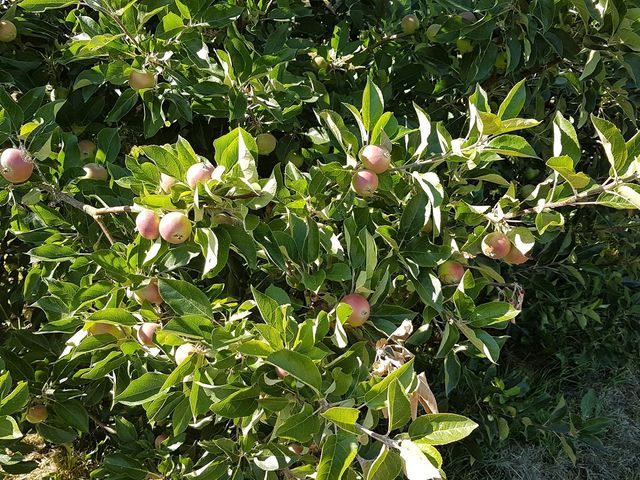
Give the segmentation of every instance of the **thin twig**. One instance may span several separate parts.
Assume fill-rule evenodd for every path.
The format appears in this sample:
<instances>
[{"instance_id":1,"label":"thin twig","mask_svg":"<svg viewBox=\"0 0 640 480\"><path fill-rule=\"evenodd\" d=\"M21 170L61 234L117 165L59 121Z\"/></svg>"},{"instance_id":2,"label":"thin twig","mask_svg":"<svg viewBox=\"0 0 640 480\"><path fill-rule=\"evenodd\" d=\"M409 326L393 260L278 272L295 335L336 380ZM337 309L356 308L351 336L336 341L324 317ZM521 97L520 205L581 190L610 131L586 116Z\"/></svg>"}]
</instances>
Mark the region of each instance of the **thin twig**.
<instances>
[{"instance_id":1,"label":"thin twig","mask_svg":"<svg viewBox=\"0 0 640 480\"><path fill-rule=\"evenodd\" d=\"M93 415L89 413L89 416L96 425L97 425L110 434L113 435L117 434L116 430L106 425L99 420Z\"/></svg>"}]
</instances>

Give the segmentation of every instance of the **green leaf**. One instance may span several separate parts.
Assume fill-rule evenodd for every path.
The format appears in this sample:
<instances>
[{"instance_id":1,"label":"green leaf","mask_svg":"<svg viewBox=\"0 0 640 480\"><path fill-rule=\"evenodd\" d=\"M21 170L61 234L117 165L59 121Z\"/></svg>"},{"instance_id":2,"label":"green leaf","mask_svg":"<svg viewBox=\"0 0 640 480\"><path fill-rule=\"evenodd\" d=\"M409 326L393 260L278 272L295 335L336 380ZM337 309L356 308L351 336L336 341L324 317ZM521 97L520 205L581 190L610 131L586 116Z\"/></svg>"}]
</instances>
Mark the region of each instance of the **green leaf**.
<instances>
[{"instance_id":1,"label":"green leaf","mask_svg":"<svg viewBox=\"0 0 640 480\"><path fill-rule=\"evenodd\" d=\"M43 10L62 8L76 3L75 1L63 0L22 0L19 4L20 7L26 10L34 12L45 11Z\"/></svg>"},{"instance_id":2,"label":"green leaf","mask_svg":"<svg viewBox=\"0 0 640 480\"><path fill-rule=\"evenodd\" d=\"M273 431L273 438L282 438L305 443L311 440L317 433L321 426L321 419L310 405L305 403L300 412L289 416L288 409L282 411L279 416Z\"/></svg>"},{"instance_id":3,"label":"green leaf","mask_svg":"<svg viewBox=\"0 0 640 480\"><path fill-rule=\"evenodd\" d=\"M472 344L488 359L493 363L497 363L500 352L500 347L493 337L482 330L470 328L462 322L458 322L457 326Z\"/></svg>"},{"instance_id":4,"label":"green leaf","mask_svg":"<svg viewBox=\"0 0 640 480\"><path fill-rule=\"evenodd\" d=\"M280 350L267 357L266 362L281 368L300 381L308 385L318 392L320 391L322 384L322 378L317 367L310 358L300 353L288 350Z\"/></svg>"},{"instance_id":5,"label":"green leaf","mask_svg":"<svg viewBox=\"0 0 640 480\"><path fill-rule=\"evenodd\" d=\"M535 151L525 139L519 136L510 134L505 134L492 139L482 151L490 152L513 157L522 157L537 158Z\"/></svg>"},{"instance_id":6,"label":"green leaf","mask_svg":"<svg viewBox=\"0 0 640 480\"><path fill-rule=\"evenodd\" d=\"M257 305L263 320L268 324L280 331L282 329L283 315L278 303L270 297L260 292L251 285L251 290L255 301Z\"/></svg>"},{"instance_id":7,"label":"green leaf","mask_svg":"<svg viewBox=\"0 0 640 480\"><path fill-rule=\"evenodd\" d=\"M335 435L331 435L327 437L323 446L320 461L317 469L316 480L340 480L349 466L355 458L358 450L358 445L355 436L344 432L340 432Z\"/></svg>"},{"instance_id":8,"label":"green leaf","mask_svg":"<svg viewBox=\"0 0 640 480\"><path fill-rule=\"evenodd\" d=\"M365 395L365 402L369 408L376 410L384 407L388 399L387 391L394 380L398 380L403 387L406 388L411 384L414 375L413 364L413 358L411 360L389 374L380 382L374 385Z\"/></svg>"},{"instance_id":9,"label":"green leaf","mask_svg":"<svg viewBox=\"0 0 640 480\"><path fill-rule=\"evenodd\" d=\"M129 112L137 103L139 96L137 91L133 89L127 89L120 95L105 119L105 123L111 124L117 122Z\"/></svg>"},{"instance_id":10,"label":"green leaf","mask_svg":"<svg viewBox=\"0 0 640 480\"><path fill-rule=\"evenodd\" d=\"M22 434L16 421L12 417L8 416L0 416L0 440L11 440L21 438Z\"/></svg>"},{"instance_id":11,"label":"green leaf","mask_svg":"<svg viewBox=\"0 0 640 480\"><path fill-rule=\"evenodd\" d=\"M367 473L366 480L393 480L399 475L402 469L402 460L394 451L390 450L387 446L383 445L378 455L370 467Z\"/></svg>"},{"instance_id":12,"label":"green leaf","mask_svg":"<svg viewBox=\"0 0 640 480\"><path fill-rule=\"evenodd\" d=\"M640 209L640 186L633 184L623 184L616 186L614 189L601 193L597 200L598 203L612 208L623 209Z\"/></svg>"},{"instance_id":13,"label":"green leaf","mask_svg":"<svg viewBox=\"0 0 640 480\"><path fill-rule=\"evenodd\" d=\"M88 322L98 322L109 323L119 325L132 326L137 323L135 317L124 309L120 308L105 308L90 315L87 319Z\"/></svg>"},{"instance_id":14,"label":"green leaf","mask_svg":"<svg viewBox=\"0 0 640 480\"><path fill-rule=\"evenodd\" d=\"M160 294L164 301L179 315L190 314L202 315L211 318L213 314L211 304L205 293L204 293L194 285L186 281L160 278L158 284Z\"/></svg>"},{"instance_id":15,"label":"green leaf","mask_svg":"<svg viewBox=\"0 0 640 480\"><path fill-rule=\"evenodd\" d=\"M421 154L425 151L428 145L428 139L431 133L431 124L430 119L427 113L421 108L417 104L413 103L413 106L416 112L418 118L420 135L420 142L413 155L413 158L416 159L420 158Z\"/></svg>"},{"instance_id":16,"label":"green leaf","mask_svg":"<svg viewBox=\"0 0 640 480\"><path fill-rule=\"evenodd\" d=\"M592 114L591 117L592 122L604 149L607 158L611 166L611 175L618 175L627 170L627 148L623 137L618 128L612 123L606 120L598 118Z\"/></svg>"},{"instance_id":17,"label":"green leaf","mask_svg":"<svg viewBox=\"0 0 640 480\"><path fill-rule=\"evenodd\" d=\"M504 100L499 107L498 116L503 120L516 118L524 106L526 95L525 78L514 85Z\"/></svg>"},{"instance_id":18,"label":"green leaf","mask_svg":"<svg viewBox=\"0 0 640 480\"><path fill-rule=\"evenodd\" d=\"M114 128L104 128L97 134L97 149L95 157L96 162L101 163L113 163L117 158L121 148L121 143L118 130Z\"/></svg>"},{"instance_id":19,"label":"green leaf","mask_svg":"<svg viewBox=\"0 0 640 480\"><path fill-rule=\"evenodd\" d=\"M580 189L586 187L592 180L585 174L581 172L576 173L574 169L574 163L572 157L566 156L554 157L550 158L545 164L557 172L561 176L575 189Z\"/></svg>"},{"instance_id":20,"label":"green leaf","mask_svg":"<svg viewBox=\"0 0 640 480\"><path fill-rule=\"evenodd\" d=\"M581 151L576 132L573 126L568 120L564 118L560 110L557 110L553 123L554 140L553 147L553 156L558 157L564 155L568 156L577 164L581 156Z\"/></svg>"},{"instance_id":21,"label":"green leaf","mask_svg":"<svg viewBox=\"0 0 640 480\"><path fill-rule=\"evenodd\" d=\"M444 330L442 336L441 342L435 357L438 358L443 358L447 356L459 339L460 335L458 328L452 322L446 322Z\"/></svg>"},{"instance_id":22,"label":"green leaf","mask_svg":"<svg viewBox=\"0 0 640 480\"><path fill-rule=\"evenodd\" d=\"M29 403L29 392L28 383L24 381L20 381L16 386L11 393L10 393L3 398L2 397L2 393L0 388L0 398L2 398L0 402L0 415L11 415L20 411Z\"/></svg>"},{"instance_id":23,"label":"green leaf","mask_svg":"<svg viewBox=\"0 0 640 480\"><path fill-rule=\"evenodd\" d=\"M218 415L227 418L237 418L247 416L253 413L257 407L257 401L260 391L258 387L254 386L238 389L226 397L222 400L211 405L211 410Z\"/></svg>"},{"instance_id":24,"label":"green leaf","mask_svg":"<svg viewBox=\"0 0 640 480\"><path fill-rule=\"evenodd\" d=\"M161 389L168 376L160 373L147 372L140 377L135 379L126 387L124 391L117 395L114 400L117 403L121 403L128 406L142 405L153 400L162 394Z\"/></svg>"},{"instance_id":25,"label":"green leaf","mask_svg":"<svg viewBox=\"0 0 640 480\"><path fill-rule=\"evenodd\" d=\"M409 440L402 440L400 446L400 456L402 460L403 468L405 475L408 480L423 480L440 479L441 476L439 472L415 443Z\"/></svg>"},{"instance_id":26,"label":"green leaf","mask_svg":"<svg viewBox=\"0 0 640 480\"><path fill-rule=\"evenodd\" d=\"M409 400L403 387L397 379L390 384L387 392L388 396L389 422L389 432L400 428L410 420L411 416L411 409Z\"/></svg>"},{"instance_id":27,"label":"green leaf","mask_svg":"<svg viewBox=\"0 0 640 480\"><path fill-rule=\"evenodd\" d=\"M424 414L409 425L409 434L412 440L431 445L443 445L456 442L468 436L472 431L478 427L478 424L463 416L449 413Z\"/></svg>"},{"instance_id":28,"label":"green leaf","mask_svg":"<svg viewBox=\"0 0 640 480\"><path fill-rule=\"evenodd\" d=\"M537 231L542 235L546 230L550 228L561 227L564 225L564 217L559 212L553 211L544 211L537 214L535 219L535 223Z\"/></svg>"},{"instance_id":29,"label":"green leaf","mask_svg":"<svg viewBox=\"0 0 640 480\"><path fill-rule=\"evenodd\" d=\"M486 303L475 307L471 324L475 327L486 327L498 323L508 321L516 317L520 312L507 302L495 301L494 302Z\"/></svg>"},{"instance_id":30,"label":"green leaf","mask_svg":"<svg viewBox=\"0 0 640 480\"><path fill-rule=\"evenodd\" d=\"M219 238L212 229L198 228L195 233L195 242L201 247L205 261L203 269L203 276L208 274L211 276L216 275L225 265L227 261L229 249L229 237L223 229Z\"/></svg>"},{"instance_id":31,"label":"green leaf","mask_svg":"<svg viewBox=\"0 0 640 480\"><path fill-rule=\"evenodd\" d=\"M53 409L57 417L62 420L64 424L83 432L87 433L89 430L89 416L84 406L79 400L73 399L68 399L68 400L57 402L53 405Z\"/></svg>"},{"instance_id":32,"label":"green leaf","mask_svg":"<svg viewBox=\"0 0 640 480\"><path fill-rule=\"evenodd\" d=\"M358 435L362 433L355 425L359 416L359 410L354 408L342 407L333 407L320 414L321 416L332 422L345 431Z\"/></svg>"},{"instance_id":33,"label":"green leaf","mask_svg":"<svg viewBox=\"0 0 640 480\"><path fill-rule=\"evenodd\" d=\"M50 245L43 245L32 249L27 253L34 259L47 262L58 262L74 260L77 255L77 251L73 248L60 245L48 244Z\"/></svg>"},{"instance_id":34,"label":"green leaf","mask_svg":"<svg viewBox=\"0 0 640 480\"><path fill-rule=\"evenodd\" d=\"M370 77L367 77L367 83L363 92L362 105L362 119L366 130L370 132L372 128L373 128L384 111L384 103L382 93L378 87L373 82Z\"/></svg>"}]
</instances>

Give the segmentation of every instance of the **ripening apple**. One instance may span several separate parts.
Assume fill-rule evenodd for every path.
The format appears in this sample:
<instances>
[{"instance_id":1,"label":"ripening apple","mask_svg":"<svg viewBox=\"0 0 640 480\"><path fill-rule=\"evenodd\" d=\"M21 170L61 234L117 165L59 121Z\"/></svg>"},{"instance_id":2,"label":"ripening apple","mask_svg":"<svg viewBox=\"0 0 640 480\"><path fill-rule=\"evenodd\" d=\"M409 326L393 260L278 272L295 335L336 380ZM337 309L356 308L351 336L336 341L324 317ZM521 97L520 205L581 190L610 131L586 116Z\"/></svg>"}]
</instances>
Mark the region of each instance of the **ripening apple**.
<instances>
[{"instance_id":1,"label":"ripening apple","mask_svg":"<svg viewBox=\"0 0 640 480\"><path fill-rule=\"evenodd\" d=\"M180 212L170 212L161 218L159 228L160 236L166 241L173 244L180 244L185 242L190 237L192 230L191 222L189 220L187 216Z\"/></svg>"},{"instance_id":2,"label":"ripening apple","mask_svg":"<svg viewBox=\"0 0 640 480\"><path fill-rule=\"evenodd\" d=\"M129 77L129 86L135 90L146 89L155 87L156 83L156 78L153 72L147 71L143 71L133 70Z\"/></svg>"},{"instance_id":3,"label":"ripening apple","mask_svg":"<svg viewBox=\"0 0 640 480\"><path fill-rule=\"evenodd\" d=\"M352 312L346 321L346 323L354 327L362 326L368 320L370 313L370 305L366 298L358 294L349 294L342 298L341 302L350 305Z\"/></svg>"},{"instance_id":4,"label":"ripening apple","mask_svg":"<svg viewBox=\"0 0 640 480\"><path fill-rule=\"evenodd\" d=\"M160 326L158 323L144 322L139 328L137 332L137 338L139 342L144 345L150 346L154 344L154 335L156 331Z\"/></svg>"},{"instance_id":5,"label":"ripening apple","mask_svg":"<svg viewBox=\"0 0 640 480\"><path fill-rule=\"evenodd\" d=\"M389 169L391 162L391 154L387 149L379 145L366 145L360 152L360 158L365 168L379 175Z\"/></svg>"},{"instance_id":6,"label":"ripening apple","mask_svg":"<svg viewBox=\"0 0 640 480\"><path fill-rule=\"evenodd\" d=\"M208 181L211 177L214 170L214 166L204 163L197 163L190 166L188 170L186 175L187 183L192 189L196 188L197 184Z\"/></svg>"},{"instance_id":7,"label":"ripening apple","mask_svg":"<svg viewBox=\"0 0 640 480\"><path fill-rule=\"evenodd\" d=\"M27 421L33 424L38 424L44 421L48 418L48 411L46 405L36 405L32 406L27 410L26 417Z\"/></svg>"},{"instance_id":8,"label":"ripening apple","mask_svg":"<svg viewBox=\"0 0 640 480\"><path fill-rule=\"evenodd\" d=\"M4 150L0 156L0 171L5 179L10 182L15 184L27 181L33 173L34 165L31 159L25 151L15 148L9 148Z\"/></svg>"},{"instance_id":9,"label":"ripening apple","mask_svg":"<svg viewBox=\"0 0 640 480\"><path fill-rule=\"evenodd\" d=\"M460 38L456 40L456 44L458 51L462 54L473 52L475 47L474 46L471 42L471 41L467 39Z\"/></svg>"},{"instance_id":10,"label":"ripening apple","mask_svg":"<svg viewBox=\"0 0 640 480\"><path fill-rule=\"evenodd\" d=\"M156 437L154 441L154 445L156 449L160 449L162 447L162 443L170 437L165 433L162 433L157 436Z\"/></svg>"},{"instance_id":11,"label":"ripening apple","mask_svg":"<svg viewBox=\"0 0 640 480\"><path fill-rule=\"evenodd\" d=\"M85 139L78 142L78 147L80 151L80 158L84 161L95 158L97 148L94 142Z\"/></svg>"},{"instance_id":12,"label":"ripening apple","mask_svg":"<svg viewBox=\"0 0 640 480\"><path fill-rule=\"evenodd\" d=\"M172 189L173 186L177 183L177 179L169 175L162 173L160 175L160 187L162 191L166 193L170 193Z\"/></svg>"},{"instance_id":13,"label":"ripening apple","mask_svg":"<svg viewBox=\"0 0 640 480\"><path fill-rule=\"evenodd\" d=\"M501 259L507 256L511 249L511 244L508 238L503 233L497 232L492 232L484 237L482 241L482 250L485 255L493 259Z\"/></svg>"},{"instance_id":14,"label":"ripening apple","mask_svg":"<svg viewBox=\"0 0 640 480\"><path fill-rule=\"evenodd\" d=\"M11 42L15 39L17 35L17 31L16 27L14 23L8 20L0 20L0 42L6 43Z\"/></svg>"},{"instance_id":15,"label":"ripening apple","mask_svg":"<svg viewBox=\"0 0 640 480\"><path fill-rule=\"evenodd\" d=\"M256 136L256 141L258 149L258 153L261 155L267 155L271 153L275 150L277 142L275 136L270 133L262 133Z\"/></svg>"},{"instance_id":16,"label":"ripening apple","mask_svg":"<svg viewBox=\"0 0 640 480\"><path fill-rule=\"evenodd\" d=\"M460 14L460 17L465 21L469 23L474 23L478 20L474 13L469 11L465 11Z\"/></svg>"},{"instance_id":17,"label":"ripening apple","mask_svg":"<svg viewBox=\"0 0 640 480\"><path fill-rule=\"evenodd\" d=\"M156 278L152 278L148 284L135 292L134 296L139 303L144 303L142 302L147 301L153 304L159 305L163 303L163 300L160 294L158 285L158 281Z\"/></svg>"},{"instance_id":18,"label":"ripening apple","mask_svg":"<svg viewBox=\"0 0 640 480\"><path fill-rule=\"evenodd\" d=\"M276 367L275 369L278 377L281 379L283 379L289 375L289 373L285 370L280 367Z\"/></svg>"},{"instance_id":19,"label":"ripening apple","mask_svg":"<svg viewBox=\"0 0 640 480\"><path fill-rule=\"evenodd\" d=\"M508 57L506 52L502 51L497 54L497 56L493 66L496 68L497 73L504 73L506 70L508 61Z\"/></svg>"},{"instance_id":20,"label":"ripening apple","mask_svg":"<svg viewBox=\"0 0 640 480\"><path fill-rule=\"evenodd\" d=\"M85 172L85 176L80 178L91 180L99 180L104 181L108 179L108 173L105 167L96 163L88 163L82 168Z\"/></svg>"},{"instance_id":21,"label":"ripening apple","mask_svg":"<svg viewBox=\"0 0 640 480\"><path fill-rule=\"evenodd\" d=\"M154 240L158 238L160 234L159 230L160 218L154 211L148 209L144 209L136 216L136 227L140 235L144 238L150 240Z\"/></svg>"},{"instance_id":22,"label":"ripening apple","mask_svg":"<svg viewBox=\"0 0 640 480\"><path fill-rule=\"evenodd\" d=\"M174 357L177 364L181 364L189 357L196 352L196 348L193 344L187 343L178 347L175 352Z\"/></svg>"},{"instance_id":23,"label":"ripening apple","mask_svg":"<svg viewBox=\"0 0 640 480\"><path fill-rule=\"evenodd\" d=\"M402 18L401 22L401 26L403 33L410 35L415 33L418 29L420 25L418 18L413 14L408 14Z\"/></svg>"},{"instance_id":24,"label":"ripening apple","mask_svg":"<svg viewBox=\"0 0 640 480\"><path fill-rule=\"evenodd\" d=\"M378 187L379 182L376 173L368 170L360 170L353 174L352 181L352 186L355 192L362 196L372 196L376 191Z\"/></svg>"},{"instance_id":25,"label":"ripening apple","mask_svg":"<svg viewBox=\"0 0 640 480\"><path fill-rule=\"evenodd\" d=\"M438 275L441 281L445 284L458 284L464 276L465 271L463 265L458 262L454 261L446 261L440 265L438 269Z\"/></svg>"},{"instance_id":26,"label":"ripening apple","mask_svg":"<svg viewBox=\"0 0 640 480\"><path fill-rule=\"evenodd\" d=\"M327 68L328 67L328 63L325 58L319 55L318 55L313 58L313 64L315 68L319 70L323 70Z\"/></svg>"},{"instance_id":27,"label":"ripening apple","mask_svg":"<svg viewBox=\"0 0 640 480\"><path fill-rule=\"evenodd\" d=\"M122 339L126 336L125 332L117 326L109 323L96 322L88 325L86 329L90 335L110 335L118 339Z\"/></svg>"},{"instance_id":28,"label":"ripening apple","mask_svg":"<svg viewBox=\"0 0 640 480\"><path fill-rule=\"evenodd\" d=\"M304 158L299 154L293 151L291 151L286 155L285 159L285 163L291 163L297 167L297 169L301 167L304 161Z\"/></svg>"},{"instance_id":29,"label":"ripening apple","mask_svg":"<svg viewBox=\"0 0 640 480\"><path fill-rule=\"evenodd\" d=\"M290 445L290 448L295 454L300 455L303 453L304 449L304 447L300 444L295 443Z\"/></svg>"},{"instance_id":30,"label":"ripening apple","mask_svg":"<svg viewBox=\"0 0 640 480\"><path fill-rule=\"evenodd\" d=\"M509 252L502 260L509 264L518 265L525 263L530 259L516 248L513 244Z\"/></svg>"}]
</instances>

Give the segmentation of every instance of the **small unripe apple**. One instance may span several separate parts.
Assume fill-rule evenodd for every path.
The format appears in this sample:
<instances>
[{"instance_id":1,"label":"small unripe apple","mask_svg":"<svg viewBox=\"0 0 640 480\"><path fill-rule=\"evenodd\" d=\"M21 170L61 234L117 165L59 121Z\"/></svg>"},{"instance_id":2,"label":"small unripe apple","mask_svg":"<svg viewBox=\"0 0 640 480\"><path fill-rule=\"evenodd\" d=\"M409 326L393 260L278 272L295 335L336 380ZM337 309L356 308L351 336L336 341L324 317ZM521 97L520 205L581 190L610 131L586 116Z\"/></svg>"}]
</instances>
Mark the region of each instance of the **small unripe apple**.
<instances>
[{"instance_id":1,"label":"small unripe apple","mask_svg":"<svg viewBox=\"0 0 640 480\"><path fill-rule=\"evenodd\" d=\"M139 342L144 345L150 346L154 344L153 340L156 330L161 326L157 323L145 322L139 328L137 332L137 338Z\"/></svg>"},{"instance_id":2,"label":"small unripe apple","mask_svg":"<svg viewBox=\"0 0 640 480\"><path fill-rule=\"evenodd\" d=\"M264 133L257 135L256 140L259 155L267 155L271 153L275 150L277 142L275 136L270 133Z\"/></svg>"},{"instance_id":3,"label":"small unripe apple","mask_svg":"<svg viewBox=\"0 0 640 480\"><path fill-rule=\"evenodd\" d=\"M465 11L460 14L460 17L465 21L469 23L474 23L478 20L474 13L469 11Z\"/></svg>"},{"instance_id":4,"label":"small unripe apple","mask_svg":"<svg viewBox=\"0 0 640 480\"><path fill-rule=\"evenodd\" d=\"M92 180L99 180L104 181L108 179L108 173L105 167L96 163L88 163L82 168L85 172L85 176L81 178Z\"/></svg>"},{"instance_id":5,"label":"small unripe apple","mask_svg":"<svg viewBox=\"0 0 640 480\"><path fill-rule=\"evenodd\" d=\"M0 20L0 42L6 43L11 42L15 39L17 35L17 31L16 27L14 23L8 20Z\"/></svg>"},{"instance_id":6,"label":"small unripe apple","mask_svg":"<svg viewBox=\"0 0 640 480\"><path fill-rule=\"evenodd\" d=\"M427 28L426 33L427 39L432 42L436 40L436 37L442 25L438 24L432 24Z\"/></svg>"},{"instance_id":7,"label":"small unripe apple","mask_svg":"<svg viewBox=\"0 0 640 480\"><path fill-rule=\"evenodd\" d=\"M370 305L366 298L358 294L349 294L342 298L341 303L345 303L351 306L352 312L346 321L346 323L354 327L362 326L368 320L370 313Z\"/></svg>"},{"instance_id":8,"label":"small unripe apple","mask_svg":"<svg viewBox=\"0 0 640 480\"><path fill-rule=\"evenodd\" d=\"M507 256L511 249L511 244L508 238L503 234L499 232L492 232L484 237L482 241L482 250L485 255L493 259L501 259Z\"/></svg>"},{"instance_id":9,"label":"small unripe apple","mask_svg":"<svg viewBox=\"0 0 640 480\"><path fill-rule=\"evenodd\" d=\"M379 145L366 145L360 152L360 158L365 168L377 174L380 174L386 171L390 167L391 161L391 154L387 149Z\"/></svg>"},{"instance_id":10,"label":"small unripe apple","mask_svg":"<svg viewBox=\"0 0 640 480\"><path fill-rule=\"evenodd\" d=\"M470 53L470 52L474 51L474 46L469 39L465 39L460 38L456 40L456 44L458 51L462 54Z\"/></svg>"},{"instance_id":11,"label":"small unripe apple","mask_svg":"<svg viewBox=\"0 0 640 480\"><path fill-rule=\"evenodd\" d=\"M170 193L172 189L173 186L177 183L177 179L173 177L163 173L161 173L160 176L160 187L162 191L166 193Z\"/></svg>"},{"instance_id":12,"label":"small unripe apple","mask_svg":"<svg viewBox=\"0 0 640 480\"><path fill-rule=\"evenodd\" d=\"M285 159L285 163L291 163L297 167L297 169L301 167L304 161L304 157L303 157L299 154L293 151L291 151L286 155Z\"/></svg>"},{"instance_id":13,"label":"small unripe apple","mask_svg":"<svg viewBox=\"0 0 640 480\"><path fill-rule=\"evenodd\" d=\"M160 220L158 215L153 211L148 209L144 209L136 216L136 226L139 233L144 239L155 240L160 236L159 229Z\"/></svg>"},{"instance_id":14,"label":"small unripe apple","mask_svg":"<svg viewBox=\"0 0 640 480\"><path fill-rule=\"evenodd\" d=\"M313 63L315 67L319 70L322 70L327 68L328 67L328 63L325 58L319 55L318 55L313 58Z\"/></svg>"},{"instance_id":15,"label":"small unripe apple","mask_svg":"<svg viewBox=\"0 0 640 480\"><path fill-rule=\"evenodd\" d=\"M191 222L189 220L187 216L180 212L170 212L161 218L159 228L160 236L166 241L173 244L180 244L185 242L190 237L192 230Z\"/></svg>"},{"instance_id":16,"label":"small unripe apple","mask_svg":"<svg viewBox=\"0 0 640 480\"><path fill-rule=\"evenodd\" d=\"M289 375L289 373L285 370L280 367L276 367L275 369L278 377L281 379L283 379Z\"/></svg>"},{"instance_id":17,"label":"small unripe apple","mask_svg":"<svg viewBox=\"0 0 640 480\"><path fill-rule=\"evenodd\" d=\"M463 265L455 261L446 261L440 265L438 269L438 275L441 281L446 284L458 284L464 276L465 271Z\"/></svg>"},{"instance_id":18,"label":"small unripe apple","mask_svg":"<svg viewBox=\"0 0 640 480\"><path fill-rule=\"evenodd\" d=\"M48 418L48 411L46 405L34 405L29 408L26 414L26 420L33 424L38 424L44 421Z\"/></svg>"},{"instance_id":19,"label":"small unripe apple","mask_svg":"<svg viewBox=\"0 0 640 480\"><path fill-rule=\"evenodd\" d=\"M403 33L410 35L415 33L418 29L420 25L418 18L413 14L408 14L402 18L401 22L401 26Z\"/></svg>"},{"instance_id":20,"label":"small unripe apple","mask_svg":"<svg viewBox=\"0 0 640 480\"><path fill-rule=\"evenodd\" d=\"M429 219L426 224L422 227L421 231L428 234L432 232L433 230L433 223L431 219Z\"/></svg>"},{"instance_id":21,"label":"small unripe apple","mask_svg":"<svg viewBox=\"0 0 640 480\"><path fill-rule=\"evenodd\" d=\"M129 86L135 90L146 89L155 87L156 83L156 78L153 72L145 71L139 71L135 70L130 73L129 79Z\"/></svg>"},{"instance_id":22,"label":"small unripe apple","mask_svg":"<svg viewBox=\"0 0 640 480\"><path fill-rule=\"evenodd\" d=\"M78 147L80 151L80 158L84 161L95 158L97 148L94 142L85 139L78 142Z\"/></svg>"},{"instance_id":23,"label":"small unripe apple","mask_svg":"<svg viewBox=\"0 0 640 480\"><path fill-rule=\"evenodd\" d=\"M139 303L144 303L142 302L147 301L153 304L159 305L163 303L163 300L160 294L158 285L158 281L156 278L152 278L150 282L145 286L135 292L134 296Z\"/></svg>"},{"instance_id":24,"label":"small unripe apple","mask_svg":"<svg viewBox=\"0 0 640 480\"><path fill-rule=\"evenodd\" d=\"M175 352L174 357L177 364L181 364L183 362L194 353L196 352L196 347L190 343L186 343L178 347Z\"/></svg>"},{"instance_id":25,"label":"small unripe apple","mask_svg":"<svg viewBox=\"0 0 640 480\"><path fill-rule=\"evenodd\" d=\"M65 87L57 87L52 91L51 98L52 96L52 101L57 100L59 100L68 99L69 89Z\"/></svg>"},{"instance_id":26,"label":"small unripe apple","mask_svg":"<svg viewBox=\"0 0 640 480\"><path fill-rule=\"evenodd\" d=\"M498 73L503 73L506 71L508 60L507 53L503 51L502 51L497 54L497 56L494 65Z\"/></svg>"},{"instance_id":27,"label":"small unripe apple","mask_svg":"<svg viewBox=\"0 0 640 480\"><path fill-rule=\"evenodd\" d=\"M368 170L361 170L356 172L353 176L352 181L352 186L355 192L362 196L371 196L374 194L378 187L379 182L376 173Z\"/></svg>"},{"instance_id":28,"label":"small unripe apple","mask_svg":"<svg viewBox=\"0 0 640 480\"><path fill-rule=\"evenodd\" d=\"M162 443L170 437L165 433L162 433L157 436L156 437L154 441L154 445L156 449L160 449L162 447Z\"/></svg>"},{"instance_id":29,"label":"small unripe apple","mask_svg":"<svg viewBox=\"0 0 640 480\"><path fill-rule=\"evenodd\" d=\"M197 163L190 166L188 170L186 175L187 183L192 189L196 188L198 183L206 182L210 179L212 174L214 170L214 166L203 163Z\"/></svg>"},{"instance_id":30,"label":"small unripe apple","mask_svg":"<svg viewBox=\"0 0 640 480\"><path fill-rule=\"evenodd\" d=\"M527 256L521 253L516 247L512 245L509 252L502 260L509 264L518 265L525 263L530 259Z\"/></svg>"},{"instance_id":31,"label":"small unripe apple","mask_svg":"<svg viewBox=\"0 0 640 480\"><path fill-rule=\"evenodd\" d=\"M88 325L87 330L90 335L110 335L118 339L123 339L126 335L118 326L112 324L99 322L95 322Z\"/></svg>"},{"instance_id":32,"label":"small unripe apple","mask_svg":"<svg viewBox=\"0 0 640 480\"><path fill-rule=\"evenodd\" d=\"M9 148L4 150L0 156L0 171L5 179L10 182L15 184L27 181L33 173L34 165L27 153L17 148Z\"/></svg>"},{"instance_id":33,"label":"small unripe apple","mask_svg":"<svg viewBox=\"0 0 640 480\"><path fill-rule=\"evenodd\" d=\"M533 179L537 178L540 173L540 170L535 168L529 167L525 170L525 178L530 181L535 180Z\"/></svg>"}]
</instances>

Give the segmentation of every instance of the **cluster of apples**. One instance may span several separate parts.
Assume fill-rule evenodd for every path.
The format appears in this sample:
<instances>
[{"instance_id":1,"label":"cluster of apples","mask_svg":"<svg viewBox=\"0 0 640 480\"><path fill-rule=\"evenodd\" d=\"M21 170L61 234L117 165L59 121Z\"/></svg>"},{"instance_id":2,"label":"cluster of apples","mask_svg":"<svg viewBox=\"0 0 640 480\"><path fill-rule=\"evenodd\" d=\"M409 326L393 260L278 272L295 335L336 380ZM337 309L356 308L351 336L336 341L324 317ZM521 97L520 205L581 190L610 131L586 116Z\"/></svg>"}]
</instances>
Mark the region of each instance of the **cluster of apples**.
<instances>
[{"instance_id":1,"label":"cluster of apples","mask_svg":"<svg viewBox=\"0 0 640 480\"><path fill-rule=\"evenodd\" d=\"M361 151L359 155L364 168L355 172L352 178L352 186L355 192L362 196L368 197L373 195L376 191L379 184L378 175L388 170L391 164L391 154L389 150L379 145L370 144L365 146Z\"/></svg>"}]
</instances>

